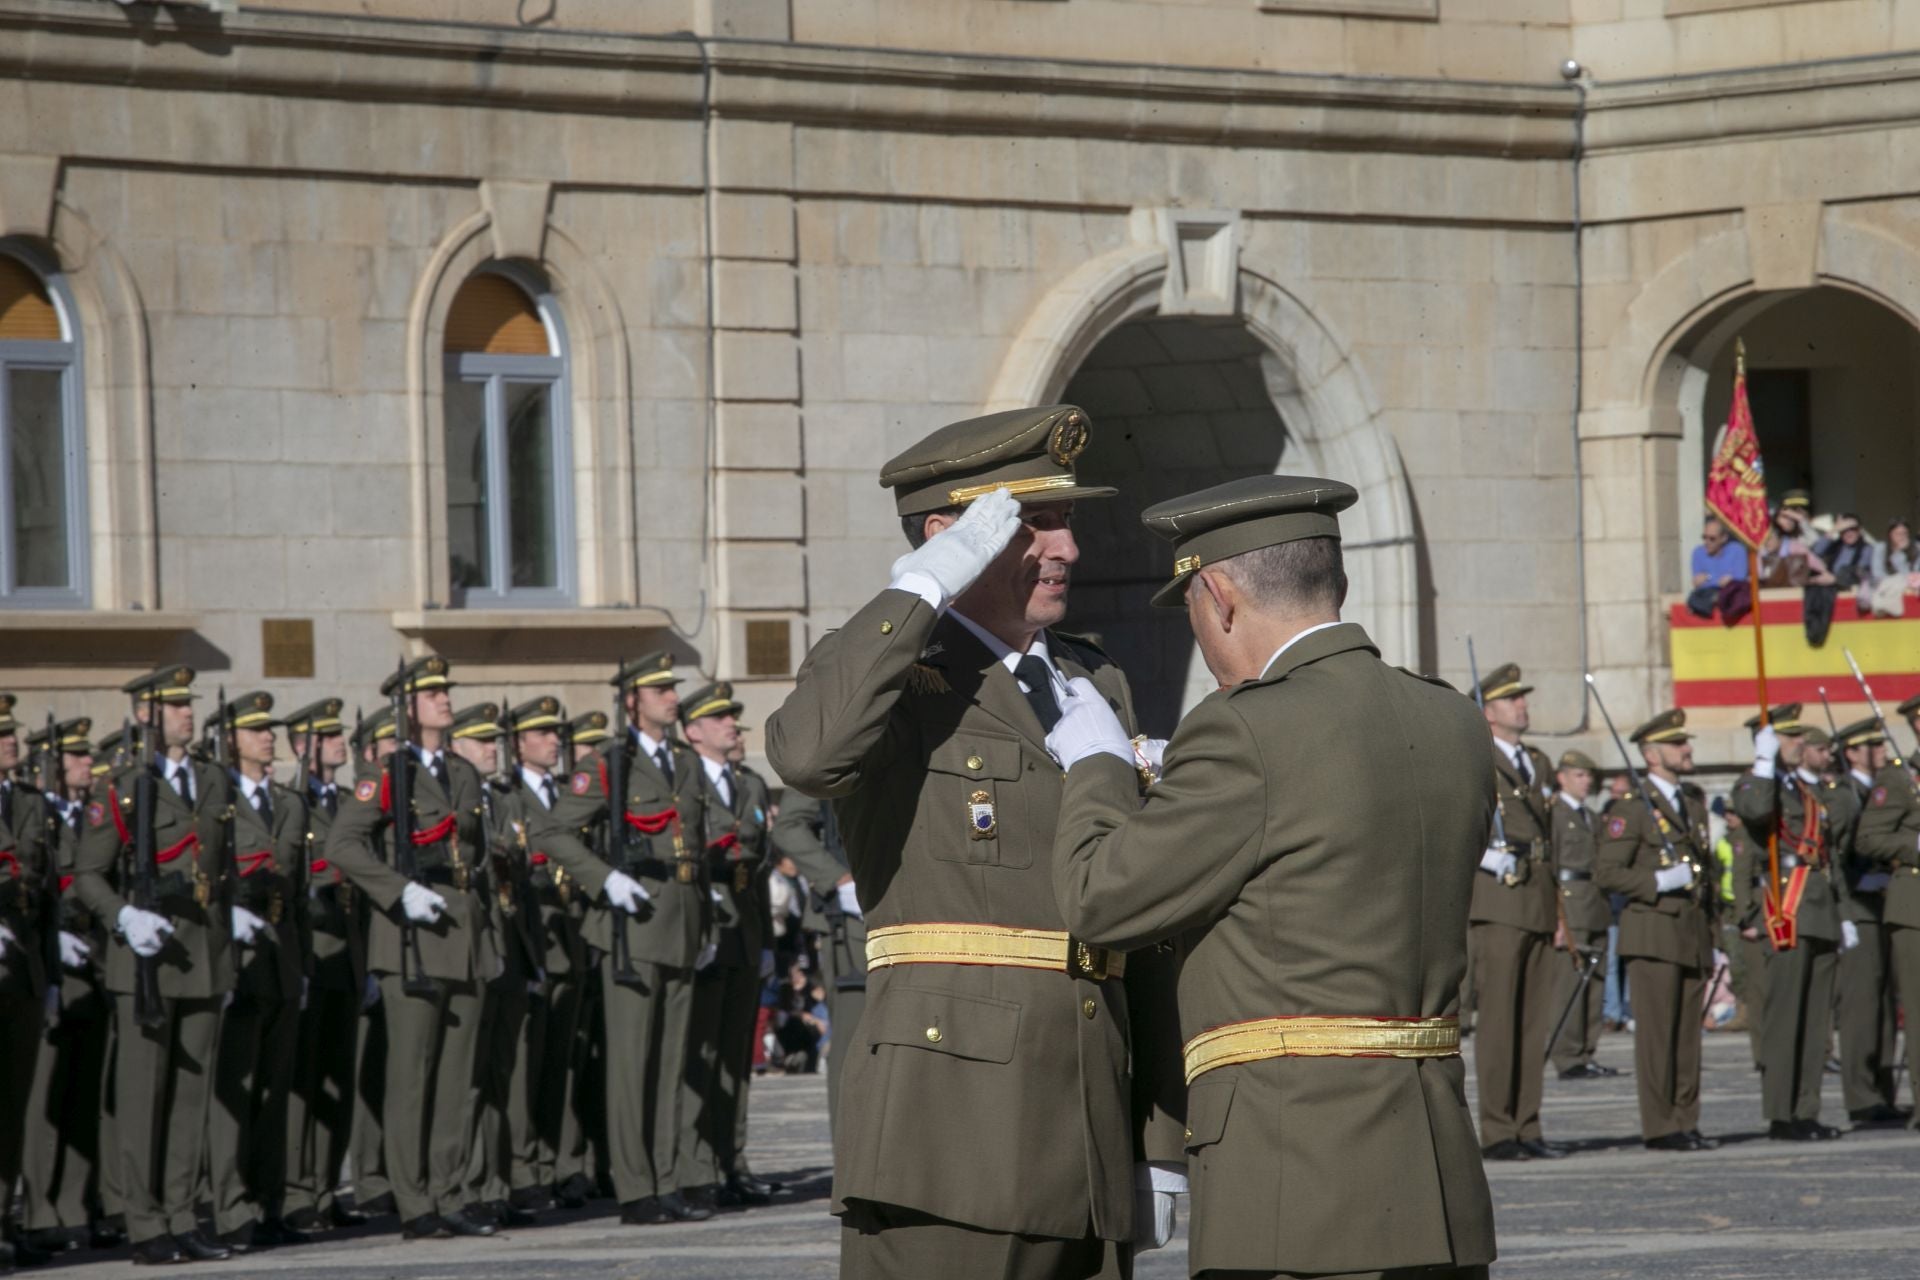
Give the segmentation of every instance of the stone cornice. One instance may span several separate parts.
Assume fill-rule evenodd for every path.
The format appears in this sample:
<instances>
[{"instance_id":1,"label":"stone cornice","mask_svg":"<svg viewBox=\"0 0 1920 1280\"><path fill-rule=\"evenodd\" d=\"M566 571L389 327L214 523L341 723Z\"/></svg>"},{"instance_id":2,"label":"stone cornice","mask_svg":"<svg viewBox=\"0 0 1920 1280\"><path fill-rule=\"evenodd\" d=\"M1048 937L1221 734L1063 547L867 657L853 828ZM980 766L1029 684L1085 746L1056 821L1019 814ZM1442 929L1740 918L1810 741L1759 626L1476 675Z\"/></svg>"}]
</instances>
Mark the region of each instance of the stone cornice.
<instances>
[{"instance_id":1,"label":"stone cornice","mask_svg":"<svg viewBox=\"0 0 1920 1280\"><path fill-rule=\"evenodd\" d=\"M667 37L548 32L243 10L218 17L180 8L124 10L95 0L0 0L0 78L218 90L281 96L442 103L629 116L697 116L705 96L721 116L901 129L1528 157L1566 156L1571 150L1574 95L1554 87L1173 68Z\"/></svg>"}]
</instances>

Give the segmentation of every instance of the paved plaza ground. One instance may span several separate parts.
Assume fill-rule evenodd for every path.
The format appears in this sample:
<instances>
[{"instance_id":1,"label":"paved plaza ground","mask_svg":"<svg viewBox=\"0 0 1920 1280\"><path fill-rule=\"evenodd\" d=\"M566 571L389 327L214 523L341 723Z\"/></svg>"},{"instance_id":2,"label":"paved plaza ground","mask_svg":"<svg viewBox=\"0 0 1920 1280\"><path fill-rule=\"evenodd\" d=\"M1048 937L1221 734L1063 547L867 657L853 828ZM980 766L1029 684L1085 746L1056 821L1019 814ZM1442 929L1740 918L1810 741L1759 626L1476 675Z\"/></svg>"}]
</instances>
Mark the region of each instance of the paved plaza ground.
<instances>
[{"instance_id":1,"label":"paved plaza ground","mask_svg":"<svg viewBox=\"0 0 1920 1280\"><path fill-rule=\"evenodd\" d=\"M1567 1160L1491 1166L1501 1257L1492 1274L1500 1280L1607 1280L1643 1276L1672 1280L1813 1280L1920 1277L1920 1136L1901 1130L1851 1134L1840 1142L1800 1145L1767 1141L1745 1036L1720 1034L1707 1037L1703 1129L1724 1142L1714 1154L1676 1155L1649 1153L1638 1143L1629 1035L1607 1036L1601 1059L1624 1073L1618 1079L1575 1083L1548 1080L1545 1116L1550 1137L1579 1144L1579 1153ZM607 1203L559 1216L553 1224L485 1240L400 1244L393 1229L380 1229L179 1272L272 1276L277 1280L373 1276L398 1280L489 1280L493 1277L722 1278L729 1280L812 1280L835 1275L837 1227L826 1211L829 1157L822 1077L765 1079L754 1086L752 1156L755 1169L795 1188L785 1203L696 1225L624 1229ZM130 1273L126 1258L82 1255L40 1273L68 1280ZM1140 1259L1140 1280L1170 1280L1187 1275L1184 1234L1170 1247ZM1828 1076L1825 1119L1843 1118L1836 1077Z\"/></svg>"}]
</instances>

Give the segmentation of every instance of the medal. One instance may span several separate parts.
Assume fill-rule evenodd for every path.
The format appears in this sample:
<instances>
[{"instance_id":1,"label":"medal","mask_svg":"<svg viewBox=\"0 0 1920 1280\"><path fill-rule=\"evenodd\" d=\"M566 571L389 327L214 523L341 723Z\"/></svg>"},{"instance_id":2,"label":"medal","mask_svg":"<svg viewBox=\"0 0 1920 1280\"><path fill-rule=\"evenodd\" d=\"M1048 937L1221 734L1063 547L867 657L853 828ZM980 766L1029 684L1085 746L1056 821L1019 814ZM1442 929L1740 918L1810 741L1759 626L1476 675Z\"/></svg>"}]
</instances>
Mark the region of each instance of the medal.
<instances>
[{"instance_id":1,"label":"medal","mask_svg":"<svg viewBox=\"0 0 1920 1280\"><path fill-rule=\"evenodd\" d=\"M983 789L972 793L969 799L969 835L972 840L986 840L995 838L997 831L997 817L991 794Z\"/></svg>"}]
</instances>

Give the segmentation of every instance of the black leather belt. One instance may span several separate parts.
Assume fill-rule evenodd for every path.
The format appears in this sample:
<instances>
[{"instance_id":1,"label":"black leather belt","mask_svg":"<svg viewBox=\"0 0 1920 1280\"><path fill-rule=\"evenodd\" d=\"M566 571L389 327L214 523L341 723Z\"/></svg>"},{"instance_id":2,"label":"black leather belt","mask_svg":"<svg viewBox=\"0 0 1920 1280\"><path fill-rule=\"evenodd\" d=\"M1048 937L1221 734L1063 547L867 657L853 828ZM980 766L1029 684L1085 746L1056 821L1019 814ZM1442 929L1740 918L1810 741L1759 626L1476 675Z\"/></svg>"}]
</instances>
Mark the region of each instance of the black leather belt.
<instances>
[{"instance_id":1,"label":"black leather belt","mask_svg":"<svg viewBox=\"0 0 1920 1280\"><path fill-rule=\"evenodd\" d=\"M1558 873L1558 878L1561 883L1587 882L1593 880L1593 873L1589 871L1569 869L1561 869Z\"/></svg>"},{"instance_id":2,"label":"black leather belt","mask_svg":"<svg viewBox=\"0 0 1920 1280\"><path fill-rule=\"evenodd\" d=\"M454 869L450 866L441 866L430 868L418 869L417 878L424 883L454 886L456 882Z\"/></svg>"},{"instance_id":3,"label":"black leather belt","mask_svg":"<svg viewBox=\"0 0 1920 1280\"><path fill-rule=\"evenodd\" d=\"M693 856L681 859L667 859L649 858L628 860L621 868L628 876L668 880L691 884L698 880L698 862Z\"/></svg>"}]
</instances>

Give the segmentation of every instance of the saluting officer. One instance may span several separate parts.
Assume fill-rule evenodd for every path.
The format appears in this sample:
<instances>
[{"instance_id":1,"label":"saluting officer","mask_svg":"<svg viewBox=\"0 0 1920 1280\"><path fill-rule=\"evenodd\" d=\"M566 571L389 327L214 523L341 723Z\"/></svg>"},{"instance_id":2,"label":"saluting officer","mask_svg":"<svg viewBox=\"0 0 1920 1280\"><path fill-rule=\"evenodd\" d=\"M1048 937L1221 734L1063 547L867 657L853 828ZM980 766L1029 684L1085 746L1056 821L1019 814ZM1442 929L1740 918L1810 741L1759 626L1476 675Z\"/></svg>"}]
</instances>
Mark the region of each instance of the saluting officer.
<instances>
[{"instance_id":1,"label":"saluting officer","mask_svg":"<svg viewBox=\"0 0 1920 1280\"><path fill-rule=\"evenodd\" d=\"M260 690L237 697L218 710L210 730L225 737L225 758L231 761L234 887L230 912L239 965L233 1002L223 1014L209 1130L209 1173L214 1225L223 1243L240 1253L257 1246L302 1242L309 1238L282 1223L286 1165L287 1099L291 1084L305 957L296 922L294 894L300 863L306 859L307 815L303 797L272 779L277 721L272 694Z\"/></svg>"},{"instance_id":2,"label":"saluting officer","mask_svg":"<svg viewBox=\"0 0 1920 1280\"><path fill-rule=\"evenodd\" d=\"M1682 1152L1708 1150L1719 1145L1698 1130L1702 1011L1707 979L1712 971L1711 882L1701 869L1712 865L1706 803L1699 788L1682 780L1693 771L1691 738L1682 708L1662 712L1635 730L1630 738L1642 751L1647 799L1630 793L1608 806L1596 861L1596 879L1602 891L1625 894L1629 900L1620 918L1618 952L1625 959L1635 1015L1635 1073L1644 1143L1649 1149ZM1670 861L1662 835L1674 850Z\"/></svg>"},{"instance_id":3,"label":"saluting officer","mask_svg":"<svg viewBox=\"0 0 1920 1280\"><path fill-rule=\"evenodd\" d=\"M532 833L532 848L557 861L584 889L591 904L584 929L589 944L613 957L603 966L602 1001L605 1032L605 1121L612 1177L624 1222L631 1225L707 1219L714 1209L682 1195L686 1187L677 1159L681 1098L694 996L693 975L706 940L710 904L701 848L704 779L698 757L671 737L680 703L671 653L655 651L621 667L613 682L629 716L628 739L620 744L627 781L618 814L619 829L607 829L612 742L578 766L557 806ZM590 848L597 829L604 857Z\"/></svg>"},{"instance_id":4,"label":"saluting officer","mask_svg":"<svg viewBox=\"0 0 1920 1280\"><path fill-rule=\"evenodd\" d=\"M377 975L388 1041L383 1105L386 1169L403 1223L403 1239L492 1234L496 1227L465 1213L465 1187L473 1106L473 1077L481 1011L481 987L498 969L479 870L487 845L482 820L481 777L471 764L446 750L453 720L447 662L436 655L416 659L382 683L383 696L403 696L412 740L394 767L364 773L333 823L327 855L372 902L369 967ZM412 803L413 879L398 871L392 778L399 767L407 770ZM406 937L416 938L419 972Z\"/></svg>"},{"instance_id":5,"label":"saluting officer","mask_svg":"<svg viewBox=\"0 0 1920 1280\"><path fill-rule=\"evenodd\" d=\"M48 974L41 910L45 895L58 891L48 838L46 799L34 786L15 780L23 762L13 694L0 692L0 1268L17 1259L23 1265L46 1261L44 1256L21 1239L12 1219L12 1188L21 1171L27 1107L41 1036L44 996L49 981L58 981L58 974Z\"/></svg>"},{"instance_id":6,"label":"saluting officer","mask_svg":"<svg viewBox=\"0 0 1920 1280\"><path fill-rule=\"evenodd\" d=\"M1750 831L1735 807L1729 806L1727 816L1729 841L1732 846L1731 873L1735 922L1745 963L1734 975L1743 985L1738 994L1745 1001L1749 1041L1755 1070L1765 1070L1767 1036L1766 1023L1770 984L1768 972L1775 950L1769 934L1766 911L1767 881L1770 874L1765 825ZM1766 719L1771 725L1799 724L1802 703L1792 702L1770 707ZM1751 736L1759 734L1763 718L1757 713L1743 721Z\"/></svg>"},{"instance_id":7,"label":"saluting officer","mask_svg":"<svg viewBox=\"0 0 1920 1280\"><path fill-rule=\"evenodd\" d=\"M140 734L153 735L153 901L142 907L129 901L140 881L134 846L141 819L135 803L142 765L136 752L87 806L74 883L89 911L115 924L107 955L107 986L115 995L117 1030L114 1083L121 1196L136 1263L225 1260L232 1250L206 1237L198 1224L195 1199L206 1150L210 1095L222 1003L233 989L235 976L230 915L221 909L229 856L224 816L233 799L233 781L223 771L188 754L195 734L191 667L169 666L127 684ZM158 1008L141 1010L135 998L137 966L147 961L157 969Z\"/></svg>"},{"instance_id":8,"label":"saluting officer","mask_svg":"<svg viewBox=\"0 0 1920 1280\"><path fill-rule=\"evenodd\" d=\"M1568 751L1562 756L1555 774L1558 787L1552 813L1553 876L1559 887L1561 916L1565 925L1568 948L1575 963L1564 971L1552 1005L1557 1010L1566 1007L1587 965L1604 964L1612 916L1608 901L1594 880L1598 820L1587 804L1600 770L1594 761L1579 751ZM1560 1079L1607 1078L1619 1072L1596 1061L1604 1016L1604 986L1598 970L1586 983L1581 1006L1570 1013L1558 1041L1549 1048Z\"/></svg>"},{"instance_id":9,"label":"saluting officer","mask_svg":"<svg viewBox=\"0 0 1920 1280\"><path fill-rule=\"evenodd\" d=\"M681 1117L680 1157L686 1168L685 1181L705 1199L727 1206L766 1204L779 1186L754 1176L746 1163L744 1150L748 1090L762 985L772 969L772 935L768 885L769 797L763 781L728 758L742 744L739 717L743 709L728 682L713 682L681 700L682 733L699 758L706 789L704 845L714 901L712 957L697 975Z\"/></svg>"},{"instance_id":10,"label":"saluting officer","mask_svg":"<svg viewBox=\"0 0 1920 1280\"><path fill-rule=\"evenodd\" d=\"M1859 820L1854 844L1861 855L1891 876L1885 894L1883 921L1890 939L1894 985L1904 1012L1907 1075L1910 1082L1920 1082L1920 1037L1914 1030L1920 1023L1920 794L1908 763L1892 759L1876 774L1866 807ZM1900 704L1898 711L1920 735L1920 694ZM1920 1108L1908 1121L1909 1128L1920 1129Z\"/></svg>"},{"instance_id":11,"label":"saluting officer","mask_svg":"<svg viewBox=\"0 0 1920 1280\"><path fill-rule=\"evenodd\" d=\"M334 1195L339 1172L351 1151L352 1118L356 1104L355 1067L365 970L365 940L357 894L324 852L340 802L349 748L341 718L343 700L328 696L286 716L290 750L306 766L307 854L309 860L303 916L306 923L307 987L288 1109L287 1224L295 1230L311 1231L362 1224L368 1216L346 1206Z\"/></svg>"},{"instance_id":12,"label":"saluting officer","mask_svg":"<svg viewBox=\"0 0 1920 1280\"><path fill-rule=\"evenodd\" d=\"M1313 477L1263 476L1234 481L1148 508L1142 522L1175 543L1175 576L1153 602L1185 609L1201 655L1221 688L1189 712L1164 750L1164 773L1136 810L1133 759L1124 728L1093 684L1080 680L1049 743L1067 771L1052 876L1069 927L1089 941L1129 949L1177 938L1185 958L1178 985L1187 1096L1185 1158L1194 1193L1189 1265L1196 1275L1264 1276L1334 1273L1485 1277L1495 1251L1491 1204L1466 1107L1456 1014L1475 861L1490 832L1495 786L1482 717L1445 683L1387 667L1363 629L1338 618L1346 592L1337 515L1358 498L1352 486ZM1380 771L1381 758L1421 761L1417 769Z\"/></svg>"},{"instance_id":13,"label":"saluting officer","mask_svg":"<svg viewBox=\"0 0 1920 1280\"><path fill-rule=\"evenodd\" d=\"M1892 878L1887 869L1874 863L1858 846L1859 821L1873 796L1878 776L1889 761L1889 746L1877 720L1871 717L1841 728L1837 738L1847 769L1842 782L1852 793L1852 820L1836 838L1845 890L1842 896L1843 945L1838 964L1838 1028L1843 1096L1855 1128L1903 1123L1908 1113L1897 1107L1895 1008L1890 984L1891 946L1884 920L1886 892Z\"/></svg>"},{"instance_id":14,"label":"saluting officer","mask_svg":"<svg viewBox=\"0 0 1920 1280\"><path fill-rule=\"evenodd\" d=\"M831 1034L827 1057L827 1083L830 1125L837 1126L840 1084L850 1046L855 1043L866 1000L866 929L850 864L830 804L790 787L784 793L772 835L776 850L792 859L807 881L812 902L808 908L820 910L822 935L818 943L820 975L825 988Z\"/></svg>"},{"instance_id":15,"label":"saluting officer","mask_svg":"<svg viewBox=\"0 0 1920 1280\"><path fill-rule=\"evenodd\" d=\"M1838 1138L1840 1131L1819 1121L1821 1084L1829 1046L1838 947L1841 939L1840 890L1833 877L1831 803L1852 798L1822 774L1829 740L1826 732L1791 719L1761 728L1755 737L1753 766L1735 785L1731 802L1752 838L1763 875L1771 875L1764 853L1767 834L1777 833L1781 896L1774 919L1769 922L1775 951L1767 966L1767 1013L1763 1045L1763 1110L1772 1139L1802 1141Z\"/></svg>"},{"instance_id":16,"label":"saluting officer","mask_svg":"<svg viewBox=\"0 0 1920 1280\"><path fill-rule=\"evenodd\" d=\"M1553 767L1548 757L1520 740L1530 723L1527 695L1531 690L1516 664L1508 663L1489 673L1480 684L1485 719L1491 731L1498 797L1508 846L1486 848L1473 887L1470 920L1481 1141L1486 1159L1559 1158L1566 1149L1543 1140L1539 1114L1546 1053L1562 971L1551 947L1557 920L1557 894L1549 858Z\"/></svg>"},{"instance_id":17,"label":"saluting officer","mask_svg":"<svg viewBox=\"0 0 1920 1280\"><path fill-rule=\"evenodd\" d=\"M1058 633L1078 552L1071 529L1074 502L1115 492L1080 481L1073 468L1092 431L1084 411L1062 404L1000 413L949 425L894 457L881 471L913 551L896 562L890 585L812 649L792 694L768 722L768 759L791 787L835 802L867 921L868 1005L848 1057L836 1125L834 1211L842 1215L842 1276L1124 1275L1137 1232L1155 1242L1161 1222L1145 1156L1178 1160L1178 1121L1162 1114L1136 1152L1129 1075L1127 956L1071 938L1054 898L1048 859L1063 782L1045 746L1071 677L1092 677L1131 722L1131 696L1124 674L1092 645ZM1136 1177L1150 1210L1135 1221ZM1135 1028L1155 1025L1150 1010L1138 1009Z\"/></svg>"}]
</instances>

